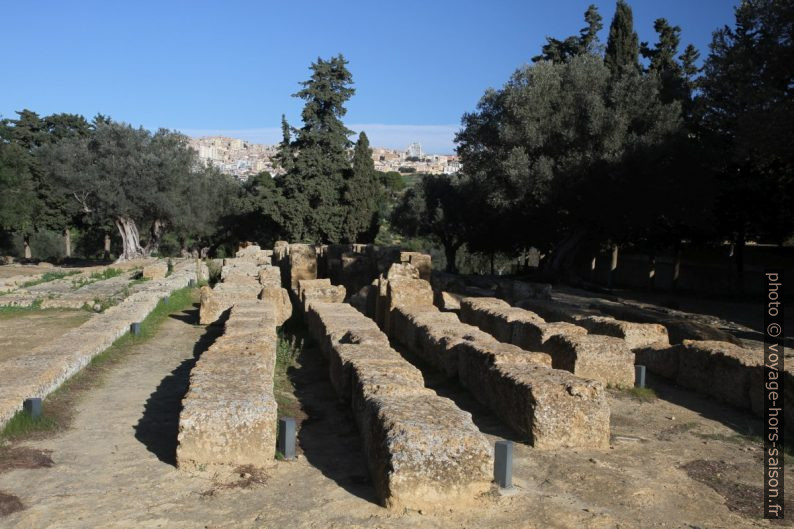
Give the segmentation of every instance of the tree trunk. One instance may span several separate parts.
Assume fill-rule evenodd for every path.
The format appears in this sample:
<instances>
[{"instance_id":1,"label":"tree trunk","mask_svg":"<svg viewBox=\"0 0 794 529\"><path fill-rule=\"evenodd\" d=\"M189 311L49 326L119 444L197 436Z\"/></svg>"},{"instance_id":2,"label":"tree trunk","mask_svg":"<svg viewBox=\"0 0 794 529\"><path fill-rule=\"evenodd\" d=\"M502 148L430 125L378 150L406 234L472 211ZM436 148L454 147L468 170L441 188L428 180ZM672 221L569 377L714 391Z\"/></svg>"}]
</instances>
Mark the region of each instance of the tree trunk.
<instances>
[{"instance_id":1,"label":"tree trunk","mask_svg":"<svg viewBox=\"0 0 794 529\"><path fill-rule=\"evenodd\" d=\"M71 255L71 244L70 231L67 226L64 230L64 243L65 257L70 259Z\"/></svg>"},{"instance_id":2,"label":"tree trunk","mask_svg":"<svg viewBox=\"0 0 794 529\"><path fill-rule=\"evenodd\" d=\"M28 234L24 234L26 235L23 235L24 257L26 259L30 259L32 258L32 254L30 246L30 237Z\"/></svg>"},{"instance_id":3,"label":"tree trunk","mask_svg":"<svg viewBox=\"0 0 794 529\"><path fill-rule=\"evenodd\" d=\"M144 249L144 255L148 256L159 251L159 246L165 225L163 221L157 219L152 222L149 231L149 239L145 248Z\"/></svg>"},{"instance_id":4,"label":"tree trunk","mask_svg":"<svg viewBox=\"0 0 794 529\"><path fill-rule=\"evenodd\" d=\"M573 271L574 260L578 252L582 242L585 238L587 234L587 230L578 230L564 239L556 246L552 252L551 258L545 264L544 269L549 272L556 274L564 272L568 275L572 275Z\"/></svg>"},{"instance_id":5,"label":"tree trunk","mask_svg":"<svg viewBox=\"0 0 794 529\"><path fill-rule=\"evenodd\" d=\"M140 245L138 228L134 220L127 216L120 216L115 219L115 223L120 233L122 240L122 252L117 261L122 261L145 257L144 251Z\"/></svg>"},{"instance_id":6,"label":"tree trunk","mask_svg":"<svg viewBox=\"0 0 794 529\"><path fill-rule=\"evenodd\" d=\"M744 290L744 259L745 239L745 235L744 231L737 234L736 241L735 250L736 280L735 291L741 294Z\"/></svg>"},{"instance_id":7,"label":"tree trunk","mask_svg":"<svg viewBox=\"0 0 794 529\"><path fill-rule=\"evenodd\" d=\"M495 275L495 271L494 260L495 262L494 252L491 252L490 257L490 274L491 276Z\"/></svg>"},{"instance_id":8,"label":"tree trunk","mask_svg":"<svg viewBox=\"0 0 794 529\"><path fill-rule=\"evenodd\" d=\"M110 258L111 246L111 239L110 234L106 233L104 237L104 254L103 256L105 260L109 260Z\"/></svg>"},{"instance_id":9,"label":"tree trunk","mask_svg":"<svg viewBox=\"0 0 794 529\"><path fill-rule=\"evenodd\" d=\"M609 272L608 279L608 288L613 288L615 279L616 271L618 265L619 247L617 244L613 244L612 248L612 252Z\"/></svg>"},{"instance_id":10,"label":"tree trunk","mask_svg":"<svg viewBox=\"0 0 794 529\"><path fill-rule=\"evenodd\" d=\"M648 286L648 288L652 290L655 288L656 274L656 259L655 255L650 255L649 258Z\"/></svg>"},{"instance_id":11,"label":"tree trunk","mask_svg":"<svg viewBox=\"0 0 794 529\"><path fill-rule=\"evenodd\" d=\"M590 266L590 281L594 283L595 283L596 277L597 255L593 255Z\"/></svg>"},{"instance_id":12,"label":"tree trunk","mask_svg":"<svg viewBox=\"0 0 794 529\"><path fill-rule=\"evenodd\" d=\"M675 245L674 254L674 262L672 284L672 290L676 290L678 286L678 283L680 276L681 259L682 249L680 241L677 241Z\"/></svg>"},{"instance_id":13,"label":"tree trunk","mask_svg":"<svg viewBox=\"0 0 794 529\"><path fill-rule=\"evenodd\" d=\"M446 260L446 266L445 271L449 273L457 273L456 262L456 255L460 245L444 243L444 248Z\"/></svg>"}]
</instances>

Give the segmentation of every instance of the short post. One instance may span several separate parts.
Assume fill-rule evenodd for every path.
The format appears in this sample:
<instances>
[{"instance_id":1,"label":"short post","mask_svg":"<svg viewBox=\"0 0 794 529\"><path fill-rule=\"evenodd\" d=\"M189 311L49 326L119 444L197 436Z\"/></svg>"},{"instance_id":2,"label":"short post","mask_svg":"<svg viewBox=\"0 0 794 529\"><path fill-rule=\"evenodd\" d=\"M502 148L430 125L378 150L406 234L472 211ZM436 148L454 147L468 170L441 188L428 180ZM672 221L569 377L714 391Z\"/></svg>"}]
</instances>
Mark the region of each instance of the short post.
<instances>
[{"instance_id":1,"label":"short post","mask_svg":"<svg viewBox=\"0 0 794 529\"><path fill-rule=\"evenodd\" d=\"M192 288L196 286L196 280L194 279L190 279L188 285L188 286Z\"/></svg>"},{"instance_id":2,"label":"short post","mask_svg":"<svg viewBox=\"0 0 794 529\"><path fill-rule=\"evenodd\" d=\"M23 409L24 413L34 419L40 419L42 412L42 398L29 398L24 400L23 405Z\"/></svg>"},{"instance_id":3,"label":"short post","mask_svg":"<svg viewBox=\"0 0 794 529\"><path fill-rule=\"evenodd\" d=\"M641 388L645 388L646 378L646 366L642 365L635 365L635 387Z\"/></svg>"},{"instance_id":4,"label":"short post","mask_svg":"<svg viewBox=\"0 0 794 529\"><path fill-rule=\"evenodd\" d=\"M130 333L134 336L136 336L140 334L141 330L141 326L140 322L135 322L130 325Z\"/></svg>"},{"instance_id":5,"label":"short post","mask_svg":"<svg viewBox=\"0 0 794 529\"><path fill-rule=\"evenodd\" d=\"M495 456L494 479L500 488L507 489L512 488L512 474L513 452L513 441L500 440L495 443Z\"/></svg>"},{"instance_id":6,"label":"short post","mask_svg":"<svg viewBox=\"0 0 794 529\"><path fill-rule=\"evenodd\" d=\"M170 297L168 296L170 295L165 295L162 299L162 301L164 304L169 302Z\"/></svg>"},{"instance_id":7,"label":"short post","mask_svg":"<svg viewBox=\"0 0 794 529\"><path fill-rule=\"evenodd\" d=\"M283 456L285 460L294 460L296 456L296 424L294 418L284 417L279 419L278 438L278 444L277 448Z\"/></svg>"}]
</instances>

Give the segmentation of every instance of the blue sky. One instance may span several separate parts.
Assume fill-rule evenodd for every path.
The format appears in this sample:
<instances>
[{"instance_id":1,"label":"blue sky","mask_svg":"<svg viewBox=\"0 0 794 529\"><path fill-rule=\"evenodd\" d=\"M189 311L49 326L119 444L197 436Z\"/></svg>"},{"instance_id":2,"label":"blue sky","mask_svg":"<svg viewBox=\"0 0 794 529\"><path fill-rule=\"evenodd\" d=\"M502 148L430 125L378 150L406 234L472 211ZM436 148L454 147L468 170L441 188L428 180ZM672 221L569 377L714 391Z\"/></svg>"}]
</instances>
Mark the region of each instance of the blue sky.
<instances>
[{"instance_id":1,"label":"blue sky","mask_svg":"<svg viewBox=\"0 0 794 529\"><path fill-rule=\"evenodd\" d=\"M13 118L15 109L29 108L43 115L55 112L79 113L91 117L99 112L136 125L177 129L192 135L223 134L265 143L278 141L281 113L297 126L302 102L289 96L298 89L298 82L308 77L308 65L318 57L329 57L341 52L349 61L357 92L348 104L347 125L354 130L366 130L373 145L403 148L411 141L420 140L429 152L452 152L452 137L464 112L472 110L486 88L500 86L516 68L538 53L547 35L561 38L578 32L583 24L583 13L591 0L522 0L393 2L333 1L147 1L72 1L0 0L3 45L0 49L0 115ZM640 40L655 42L653 20L661 16L682 27L682 46L691 42L706 56L713 29L732 23L735 0L630 0ZM614 10L614 1L595 1L605 22L603 41Z\"/></svg>"}]
</instances>

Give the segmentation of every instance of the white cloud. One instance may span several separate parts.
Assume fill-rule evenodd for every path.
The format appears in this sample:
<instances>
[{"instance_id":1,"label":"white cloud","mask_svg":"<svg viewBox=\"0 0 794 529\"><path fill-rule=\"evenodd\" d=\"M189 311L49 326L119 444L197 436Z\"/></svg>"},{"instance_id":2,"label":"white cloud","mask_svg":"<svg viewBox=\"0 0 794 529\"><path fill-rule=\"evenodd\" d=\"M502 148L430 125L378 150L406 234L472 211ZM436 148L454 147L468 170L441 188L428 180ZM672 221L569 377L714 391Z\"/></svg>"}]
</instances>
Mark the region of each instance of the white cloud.
<instances>
[{"instance_id":1,"label":"white cloud","mask_svg":"<svg viewBox=\"0 0 794 529\"><path fill-rule=\"evenodd\" d=\"M372 146L399 149L406 149L410 143L417 141L421 143L426 153L445 153L450 154L454 152L454 135L460 129L459 125L398 125L376 124L347 124L348 128L358 133L364 131L367 135ZM184 129L180 131L192 137L211 136L224 136L242 139L256 143L274 144L281 140L281 128L255 128L253 129Z\"/></svg>"}]
</instances>

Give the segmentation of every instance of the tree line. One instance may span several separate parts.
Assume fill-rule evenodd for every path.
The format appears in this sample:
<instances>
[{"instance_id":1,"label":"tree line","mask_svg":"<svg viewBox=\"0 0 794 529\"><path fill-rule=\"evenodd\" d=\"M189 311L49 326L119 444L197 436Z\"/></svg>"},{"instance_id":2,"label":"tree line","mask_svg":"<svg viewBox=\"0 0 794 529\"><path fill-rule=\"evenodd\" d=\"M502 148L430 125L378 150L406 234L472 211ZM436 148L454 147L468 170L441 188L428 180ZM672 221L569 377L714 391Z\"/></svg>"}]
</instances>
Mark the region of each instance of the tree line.
<instances>
[{"instance_id":1,"label":"tree line","mask_svg":"<svg viewBox=\"0 0 794 529\"><path fill-rule=\"evenodd\" d=\"M576 256L593 255L601 249L631 246L652 254L666 250L679 251L683 241L705 244L733 243L738 273L742 271L743 246L749 240L781 245L792 237L792 91L794 4L791 0L743 0L735 9L735 25L716 30L702 68L698 67L699 52L691 44L680 50L681 29L663 18L655 20L656 43L639 42L629 4L618 0L605 47L597 37L604 24L595 5L584 13L585 23L579 34L560 39L550 37L530 65L519 67L502 88L486 90L475 111L464 114L456 140L463 169L457 176L425 178L417 188L408 191L394 211L392 224L405 234L430 236L445 248L448 269L455 270L455 252L464 245L470 252L515 255L533 246L545 256L541 267L551 275L571 275Z\"/></svg>"},{"instance_id":2,"label":"tree line","mask_svg":"<svg viewBox=\"0 0 794 529\"><path fill-rule=\"evenodd\" d=\"M700 67L698 51L691 44L681 49L681 29L662 18L655 20L656 43L639 42L629 4L618 0L605 45L598 39L604 23L595 5L588 7L580 33L562 39L550 37L530 64L519 67L501 88L486 90L475 110L465 113L455 139L463 170L454 175L421 175L408 186L400 172L376 173L367 135L355 134L344 125L345 105L355 93L352 76L342 55L313 62L310 76L293 96L303 100L302 126L291 126L282 115L282 137L275 160L281 170L274 177L264 172L242 183L201 162L182 134L166 130L151 132L99 115L89 122L81 116L62 114L40 117L27 109L0 123L0 234L17 233L26 240L37 231L78 229L87 234L117 234L119 258L130 259L170 249L219 254L246 240L269 244L278 239L316 243L384 242L394 233L443 247L448 270L454 270L458 253L517 256L532 247L541 251L545 273L571 276L578 258L607 248L632 247L648 252L679 251L683 243L716 244L731 241L740 274L744 244L749 240L782 245L791 238L794 225L792 210L792 36L794 0L744 0L735 8L735 23L714 31L709 53Z\"/></svg>"}]
</instances>

